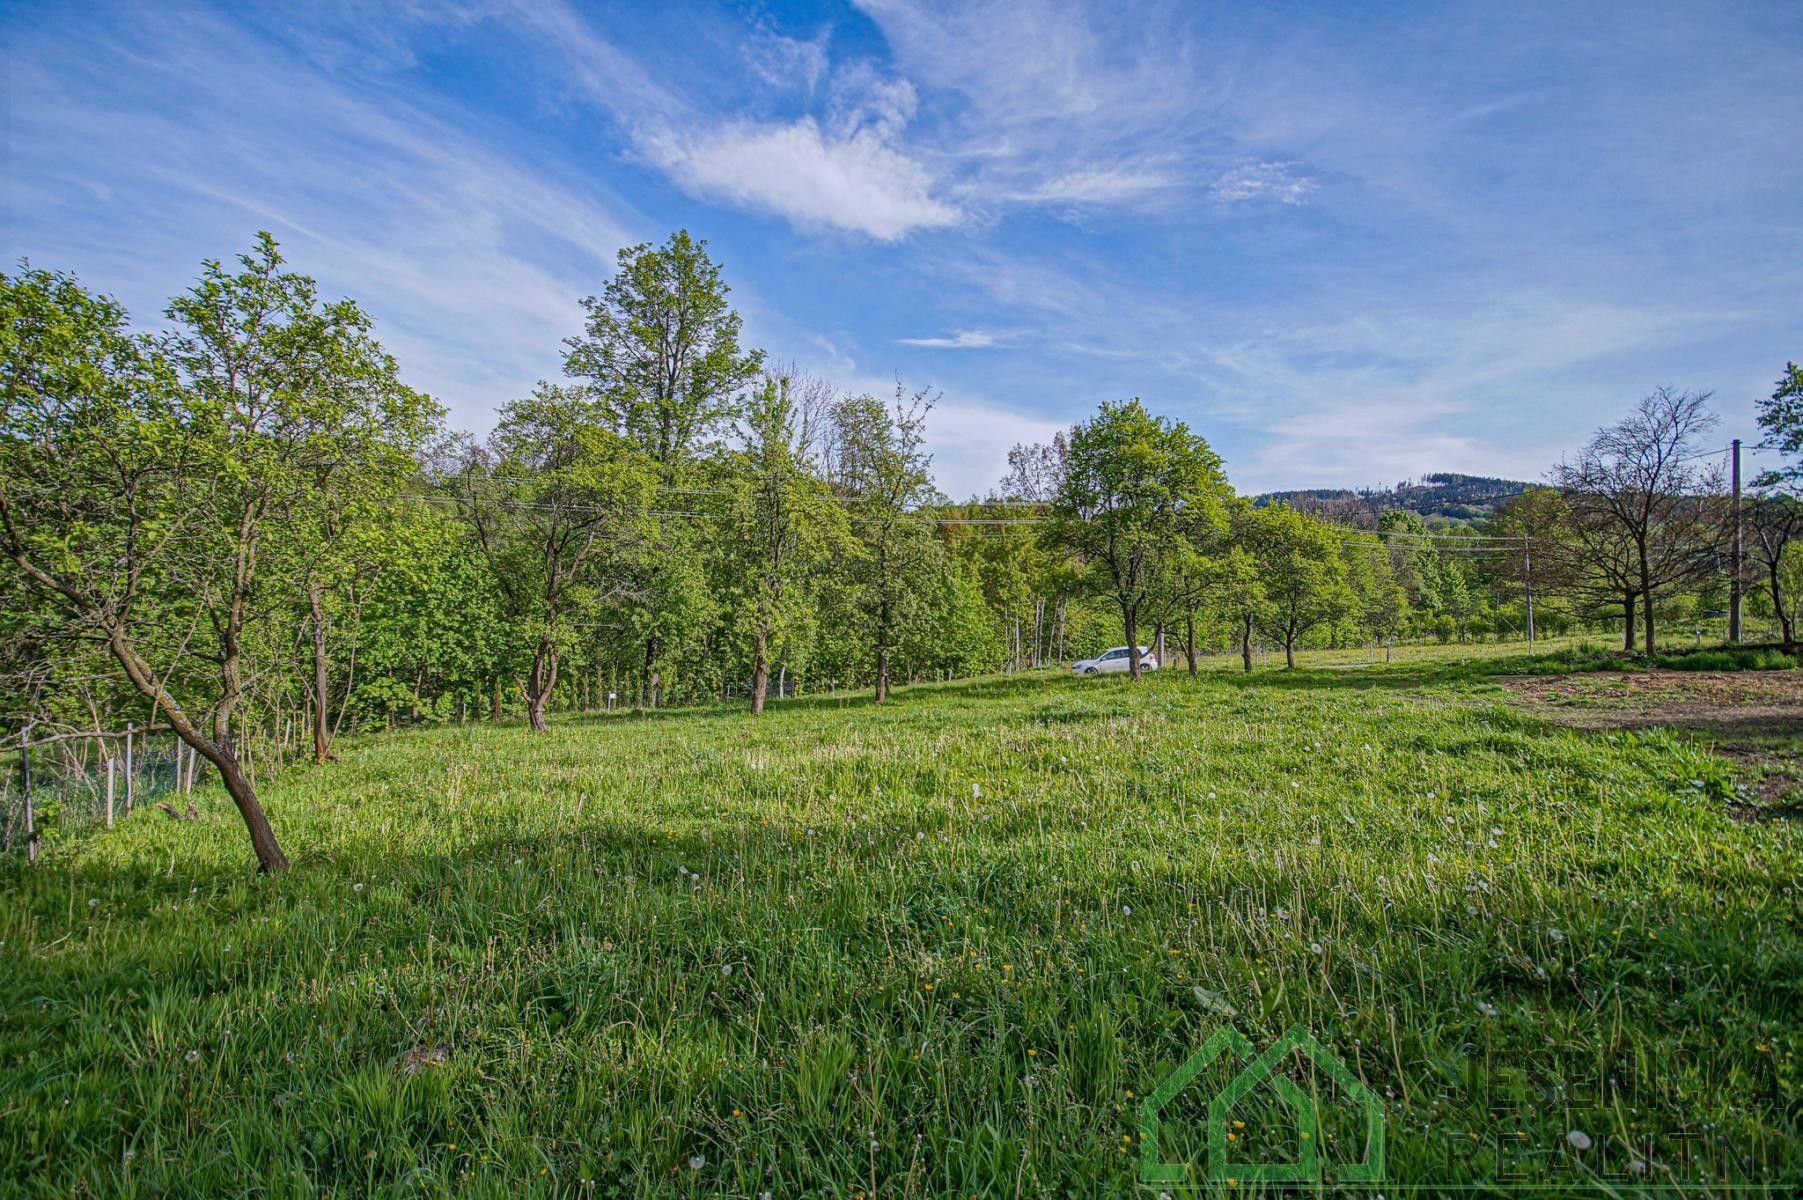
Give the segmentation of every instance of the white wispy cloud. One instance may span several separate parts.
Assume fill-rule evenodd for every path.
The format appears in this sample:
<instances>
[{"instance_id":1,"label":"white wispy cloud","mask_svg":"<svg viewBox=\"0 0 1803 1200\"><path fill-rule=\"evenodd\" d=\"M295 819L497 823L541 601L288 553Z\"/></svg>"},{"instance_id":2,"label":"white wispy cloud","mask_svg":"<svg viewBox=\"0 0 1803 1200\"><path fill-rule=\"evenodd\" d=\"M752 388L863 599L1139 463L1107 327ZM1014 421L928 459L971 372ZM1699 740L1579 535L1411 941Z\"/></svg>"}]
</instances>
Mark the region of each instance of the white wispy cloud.
<instances>
[{"instance_id":1,"label":"white wispy cloud","mask_svg":"<svg viewBox=\"0 0 1803 1200\"><path fill-rule=\"evenodd\" d=\"M1018 443L1048 442L1065 424L1046 415L1024 413L988 402L956 396L942 399L927 416L924 447L932 453L935 482L946 495L957 500L988 495L1006 475L1008 449Z\"/></svg>"},{"instance_id":2,"label":"white wispy cloud","mask_svg":"<svg viewBox=\"0 0 1803 1200\"><path fill-rule=\"evenodd\" d=\"M821 30L814 38L802 39L787 36L768 30L760 30L747 39L742 50L748 67L768 86L775 89L796 89L807 94L813 92L825 77L831 64L829 51L831 28Z\"/></svg>"},{"instance_id":3,"label":"white wispy cloud","mask_svg":"<svg viewBox=\"0 0 1803 1200\"><path fill-rule=\"evenodd\" d=\"M880 128L860 127L839 133L825 128L811 116L786 123L733 122L713 129L663 129L643 135L642 150L683 188L703 196L718 197L785 217L802 227L854 231L882 241L895 241L914 231L948 226L959 220L959 210L932 195L933 180L921 164L893 146Z\"/></svg>"},{"instance_id":4,"label":"white wispy cloud","mask_svg":"<svg viewBox=\"0 0 1803 1200\"><path fill-rule=\"evenodd\" d=\"M956 330L949 336L913 337L897 339L900 344L926 348L949 349L977 349L994 347L1000 344L1001 338L995 333L979 330Z\"/></svg>"},{"instance_id":5,"label":"white wispy cloud","mask_svg":"<svg viewBox=\"0 0 1803 1200\"><path fill-rule=\"evenodd\" d=\"M1315 180L1298 172L1297 164L1284 162L1260 162L1236 167L1220 174L1210 187L1210 195L1218 204L1229 205L1261 200L1267 200L1286 205L1300 205L1317 186Z\"/></svg>"},{"instance_id":6,"label":"white wispy cloud","mask_svg":"<svg viewBox=\"0 0 1803 1200\"><path fill-rule=\"evenodd\" d=\"M293 266L317 277L328 294L353 296L377 319L377 336L396 354L407 380L446 402L457 425L486 429L495 408L560 369L560 340L580 328L576 298L594 290L611 269L614 250L652 231L631 208L591 182L579 185L556 169L495 151L505 140L465 114L455 120L359 84L258 39L231 22L195 13L165 16L146 10L94 28L28 37L10 46L14 88L10 150L12 170L46 201L12 213L7 240L45 266L75 266L92 286L119 294L142 323L154 323L165 299L192 280L203 257L231 258L263 227L274 232Z\"/></svg>"}]
</instances>

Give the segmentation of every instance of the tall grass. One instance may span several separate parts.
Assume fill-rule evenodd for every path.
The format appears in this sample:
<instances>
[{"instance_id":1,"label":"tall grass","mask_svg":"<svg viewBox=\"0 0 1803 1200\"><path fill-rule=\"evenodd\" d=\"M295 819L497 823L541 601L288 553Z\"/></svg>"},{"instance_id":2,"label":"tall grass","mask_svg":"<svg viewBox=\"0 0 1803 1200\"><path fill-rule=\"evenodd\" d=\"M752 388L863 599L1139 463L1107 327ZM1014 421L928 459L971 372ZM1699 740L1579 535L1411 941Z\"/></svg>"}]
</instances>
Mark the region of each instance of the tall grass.
<instances>
[{"instance_id":1,"label":"tall grass","mask_svg":"<svg viewBox=\"0 0 1803 1200\"><path fill-rule=\"evenodd\" d=\"M228 803L210 795L193 825L145 813L0 879L0 1191L22 1195L1096 1196L1134 1194L1138 1101L1224 1021L1262 1047L1293 1022L1307 1025L1385 1101L1390 1188L1516 1178L1554 1195L1613 1179L1617 1195L1698 1185L1801 1185L1799 838L1789 825L1735 823L1723 811L1735 785L1727 762L1662 733L1589 738L1515 716L1476 669L1430 672L1417 662L1334 672L995 681L910 689L882 709L842 699L783 703L763 720L718 712L566 722L543 736L490 725L411 732L345 746L341 763L291 773L265 791L270 814L298 863L286 876L255 878Z\"/></svg>"}]
</instances>

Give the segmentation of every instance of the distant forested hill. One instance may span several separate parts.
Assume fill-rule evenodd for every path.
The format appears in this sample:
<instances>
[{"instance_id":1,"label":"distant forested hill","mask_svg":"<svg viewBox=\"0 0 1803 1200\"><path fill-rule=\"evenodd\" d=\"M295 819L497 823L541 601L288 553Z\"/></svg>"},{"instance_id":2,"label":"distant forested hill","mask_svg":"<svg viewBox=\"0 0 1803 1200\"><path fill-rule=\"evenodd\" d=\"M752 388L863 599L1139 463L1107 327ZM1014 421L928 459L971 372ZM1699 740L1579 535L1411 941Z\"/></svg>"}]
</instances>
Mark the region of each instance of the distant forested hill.
<instances>
[{"instance_id":1,"label":"distant forested hill","mask_svg":"<svg viewBox=\"0 0 1803 1200\"><path fill-rule=\"evenodd\" d=\"M1383 512L1398 509L1414 512L1426 519L1462 523L1483 519L1500 503L1534 485L1523 481L1453 473L1432 473L1413 481L1399 483L1389 488L1325 488L1276 491L1255 497L1255 503L1262 505L1281 500L1295 508L1342 521L1373 522Z\"/></svg>"}]
</instances>

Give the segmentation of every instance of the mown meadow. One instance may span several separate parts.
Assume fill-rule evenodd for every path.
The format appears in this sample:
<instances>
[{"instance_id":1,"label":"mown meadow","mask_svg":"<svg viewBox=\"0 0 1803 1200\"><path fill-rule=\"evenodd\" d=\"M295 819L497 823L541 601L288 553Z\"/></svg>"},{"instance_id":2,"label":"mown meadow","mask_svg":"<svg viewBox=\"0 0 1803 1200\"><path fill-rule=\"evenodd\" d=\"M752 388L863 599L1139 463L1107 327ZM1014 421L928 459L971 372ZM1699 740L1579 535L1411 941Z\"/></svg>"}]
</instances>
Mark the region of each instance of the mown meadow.
<instances>
[{"instance_id":1,"label":"mown meadow","mask_svg":"<svg viewBox=\"0 0 1803 1200\"><path fill-rule=\"evenodd\" d=\"M1038 676L904 689L879 709L861 697L786 701L761 718L718 710L564 720L540 736L514 725L427 728L344 743L330 766L292 771L261 790L295 867L258 878L224 793L206 792L194 824L143 811L0 878L0 1192L44 1196L1084 1196L1141 1194L1139 1105L1212 1031L1229 1024L1259 1049L1298 1023L1335 1052L1385 1106L1385 1180L1363 1192L1557 1195L1786 1194L1803 1184L1803 934L1798 925L1803 842L1791 822L1730 818L1734 768L1693 739L1657 731L1585 735L1515 712L1488 674L1523 666L1461 655L1337 669L1086 679ZM1251 1157L1282 1155L1282 1109L1248 1101L1230 1135ZM1203 1102L1185 1093L1155 1158L1200 1162ZM1321 1079L1325 1160L1356 1158L1358 1138ZM1197 1190L1255 1195L1237 1178Z\"/></svg>"}]
</instances>

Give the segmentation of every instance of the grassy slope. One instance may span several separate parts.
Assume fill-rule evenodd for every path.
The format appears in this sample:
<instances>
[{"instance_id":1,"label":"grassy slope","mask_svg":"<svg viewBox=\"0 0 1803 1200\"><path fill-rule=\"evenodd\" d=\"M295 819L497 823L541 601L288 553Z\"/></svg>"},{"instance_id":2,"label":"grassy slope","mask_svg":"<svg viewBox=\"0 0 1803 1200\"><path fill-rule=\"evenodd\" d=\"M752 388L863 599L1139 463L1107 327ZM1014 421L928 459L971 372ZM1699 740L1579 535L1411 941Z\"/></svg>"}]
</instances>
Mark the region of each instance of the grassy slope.
<instances>
[{"instance_id":1,"label":"grassy slope","mask_svg":"<svg viewBox=\"0 0 1803 1200\"><path fill-rule=\"evenodd\" d=\"M515 727L429 730L351 745L334 767L296 771L266 790L271 815L298 866L279 880L250 877L241 827L216 795L197 826L146 814L0 882L0 1182L8 1194L313 1194L799 1195L1132 1194L1136 1104L1226 1016L1259 1047L1292 1022L1306 1023L1386 1100L1391 1181L1494 1178L1505 1155L1528 1180L1571 1187L1597 1168L1660 1188L1674 1180L1803 1181L1798 834L1722 816L1729 768L1693 745L1661 734L1585 737L1520 718L1466 660L1253 677L993 681L906 691L890 706L794 701L762 720L709 713L563 723L538 739Z\"/></svg>"}]
</instances>

